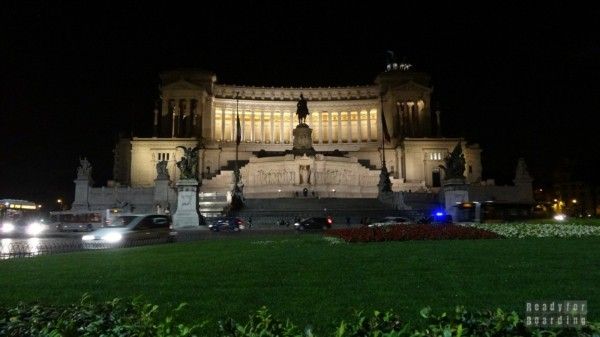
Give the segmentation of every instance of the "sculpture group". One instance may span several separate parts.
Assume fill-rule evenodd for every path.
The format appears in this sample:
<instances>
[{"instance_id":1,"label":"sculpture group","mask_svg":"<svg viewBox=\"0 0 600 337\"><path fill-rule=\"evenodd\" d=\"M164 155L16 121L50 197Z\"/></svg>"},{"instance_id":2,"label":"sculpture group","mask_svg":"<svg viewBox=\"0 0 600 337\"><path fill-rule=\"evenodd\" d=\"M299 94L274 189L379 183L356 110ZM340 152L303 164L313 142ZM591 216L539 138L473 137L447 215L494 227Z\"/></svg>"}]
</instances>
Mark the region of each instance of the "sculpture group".
<instances>
[{"instance_id":1,"label":"sculpture group","mask_svg":"<svg viewBox=\"0 0 600 337\"><path fill-rule=\"evenodd\" d=\"M195 148L181 146L177 146L177 148L182 148L184 152L184 156L177 162L177 166L180 170L181 174L180 177L182 179L196 179L197 177L198 152L199 148L197 145Z\"/></svg>"},{"instance_id":2,"label":"sculpture group","mask_svg":"<svg viewBox=\"0 0 600 337\"><path fill-rule=\"evenodd\" d=\"M440 165L438 166L445 171L445 180L452 179L460 179L464 178L465 164L465 160L464 156L460 142L455 146L455 147L451 153L445 158L446 166Z\"/></svg>"}]
</instances>

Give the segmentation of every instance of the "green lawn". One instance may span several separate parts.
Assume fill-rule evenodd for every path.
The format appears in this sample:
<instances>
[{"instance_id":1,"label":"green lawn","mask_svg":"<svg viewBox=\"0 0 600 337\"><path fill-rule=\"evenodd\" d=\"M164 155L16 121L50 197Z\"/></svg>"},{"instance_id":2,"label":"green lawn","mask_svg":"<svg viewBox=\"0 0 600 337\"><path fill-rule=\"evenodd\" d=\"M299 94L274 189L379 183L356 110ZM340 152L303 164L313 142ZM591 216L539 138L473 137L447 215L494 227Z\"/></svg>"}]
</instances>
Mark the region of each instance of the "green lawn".
<instances>
[{"instance_id":1,"label":"green lawn","mask_svg":"<svg viewBox=\"0 0 600 337\"><path fill-rule=\"evenodd\" d=\"M312 322L317 331L325 327L318 325L350 318L354 310L393 309L407 319L415 320L421 307L430 306L437 310L451 310L456 304L465 304L468 309L503 308L522 313L526 300L587 300L589 309L588 320L600 319L600 238L572 239L553 239L393 242L361 244L331 244L318 235L292 235L260 238L252 237L182 243L108 251L92 251L22 259L0 261L0 304L9 306L19 301L35 301L67 304L79 299L85 291L98 301L121 297L130 298L137 295L164 308L187 302L185 320L217 319L230 316L241 320L264 304L280 318L288 317L301 326Z\"/></svg>"}]
</instances>

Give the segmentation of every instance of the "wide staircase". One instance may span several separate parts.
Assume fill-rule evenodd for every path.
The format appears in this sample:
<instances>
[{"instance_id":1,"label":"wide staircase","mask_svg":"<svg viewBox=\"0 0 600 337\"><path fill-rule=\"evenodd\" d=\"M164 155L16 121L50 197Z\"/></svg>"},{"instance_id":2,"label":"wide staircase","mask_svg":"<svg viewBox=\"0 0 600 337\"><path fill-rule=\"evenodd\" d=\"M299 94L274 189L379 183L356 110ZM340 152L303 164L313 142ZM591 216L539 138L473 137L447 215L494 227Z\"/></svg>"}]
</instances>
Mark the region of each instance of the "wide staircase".
<instances>
[{"instance_id":1,"label":"wide staircase","mask_svg":"<svg viewBox=\"0 0 600 337\"><path fill-rule=\"evenodd\" d=\"M423 215L423 211L417 210L395 210L375 199L359 198L327 198L300 197L296 198L260 199L246 199L244 208L231 214L246 219L252 219L252 224L261 227L272 227L277 226L283 221L288 224L293 224L296 219L317 216L332 216L335 228L345 226L349 217L352 225L360 224L363 218L377 219L386 216L402 216L417 219Z\"/></svg>"}]
</instances>

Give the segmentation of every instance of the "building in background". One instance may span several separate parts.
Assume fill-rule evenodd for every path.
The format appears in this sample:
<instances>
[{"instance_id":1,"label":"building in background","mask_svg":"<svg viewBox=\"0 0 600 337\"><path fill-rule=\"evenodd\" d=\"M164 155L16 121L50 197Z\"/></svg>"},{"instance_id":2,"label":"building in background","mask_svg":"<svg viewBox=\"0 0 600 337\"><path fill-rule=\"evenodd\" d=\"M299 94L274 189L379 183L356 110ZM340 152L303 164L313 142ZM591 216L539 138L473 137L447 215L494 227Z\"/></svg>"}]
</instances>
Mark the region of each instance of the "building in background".
<instances>
[{"instance_id":1,"label":"building in background","mask_svg":"<svg viewBox=\"0 0 600 337\"><path fill-rule=\"evenodd\" d=\"M220 208L229 203L234 181L233 173L237 158L245 198L293 198L301 195L319 198L376 198L383 157L390 176L392 191L405 195L405 201L434 200L443 183L444 173L440 166L457 144L461 145L465 159L465 180L472 188L471 196L478 199L532 203L531 179L525 171L517 174L514 186L495 186L491 180L482 181L481 150L477 144L468 143L463 138L445 138L441 136L440 112L432 110L430 77L426 74L411 70L409 65L392 64L376 77L373 84L338 87L264 87L224 84L218 82L216 74L198 70L174 70L161 73L160 98L153 113L153 137L121 139L115 148L114 179L106 188L87 188L87 195L83 196L85 182L81 182L74 206L108 208L116 203L134 205L143 209L173 208L177 201L171 187L180 179L176 164L184 154L178 147L201 147L198 156L198 168L200 201L213 198ZM291 153L294 130L299 123L295 113L301 95L307 100L310 113L305 122L312 130L313 156L296 156ZM157 178L157 163L165 161L169 178ZM157 191L157 182L163 185Z\"/></svg>"}]
</instances>

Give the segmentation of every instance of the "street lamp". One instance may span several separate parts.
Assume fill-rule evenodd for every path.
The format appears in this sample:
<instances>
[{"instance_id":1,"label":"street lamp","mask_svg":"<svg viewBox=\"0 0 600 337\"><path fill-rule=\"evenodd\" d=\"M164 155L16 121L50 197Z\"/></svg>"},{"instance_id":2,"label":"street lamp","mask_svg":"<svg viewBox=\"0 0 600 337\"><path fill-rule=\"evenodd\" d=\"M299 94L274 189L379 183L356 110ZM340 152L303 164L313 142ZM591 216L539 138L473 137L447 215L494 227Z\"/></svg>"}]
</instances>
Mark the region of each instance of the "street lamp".
<instances>
[{"instance_id":1,"label":"street lamp","mask_svg":"<svg viewBox=\"0 0 600 337\"><path fill-rule=\"evenodd\" d=\"M63 208L63 203L62 199L58 198L60 199L57 199L57 203L59 204L59 210L61 210L62 212Z\"/></svg>"}]
</instances>

